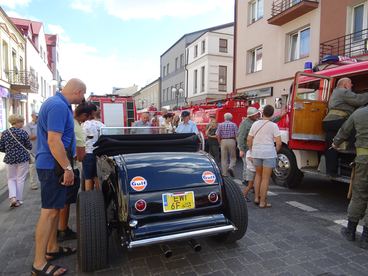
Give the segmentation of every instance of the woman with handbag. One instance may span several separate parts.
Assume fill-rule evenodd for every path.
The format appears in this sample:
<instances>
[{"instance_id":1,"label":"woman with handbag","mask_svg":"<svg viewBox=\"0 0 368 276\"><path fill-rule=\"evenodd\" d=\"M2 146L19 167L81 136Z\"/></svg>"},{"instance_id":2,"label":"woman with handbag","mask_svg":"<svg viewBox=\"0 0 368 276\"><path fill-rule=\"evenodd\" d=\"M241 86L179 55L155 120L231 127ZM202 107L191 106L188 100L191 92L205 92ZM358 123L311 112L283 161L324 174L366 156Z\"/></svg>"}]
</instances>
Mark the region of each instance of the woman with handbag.
<instances>
[{"instance_id":1,"label":"woman with handbag","mask_svg":"<svg viewBox=\"0 0 368 276\"><path fill-rule=\"evenodd\" d=\"M24 118L19 115L9 115L8 122L13 126L3 132L0 141L0 151L5 153L4 161L7 165L7 172L9 195L10 203L10 207L19 207L23 202L22 200L24 184L29 171L30 151L32 147L29 137L26 131L22 129L24 122Z\"/></svg>"},{"instance_id":2,"label":"woman with handbag","mask_svg":"<svg viewBox=\"0 0 368 276\"><path fill-rule=\"evenodd\" d=\"M281 135L279 128L272 120L274 109L271 105L266 105L263 110L263 117L252 125L251 129L250 129L247 141L248 147L252 152L253 162L256 168L256 176L254 181L255 189L255 197L254 202L259 205L260 208L268 208L272 206L267 200L267 194L269 183L273 168L276 168L277 153L282 146Z\"/></svg>"}]
</instances>

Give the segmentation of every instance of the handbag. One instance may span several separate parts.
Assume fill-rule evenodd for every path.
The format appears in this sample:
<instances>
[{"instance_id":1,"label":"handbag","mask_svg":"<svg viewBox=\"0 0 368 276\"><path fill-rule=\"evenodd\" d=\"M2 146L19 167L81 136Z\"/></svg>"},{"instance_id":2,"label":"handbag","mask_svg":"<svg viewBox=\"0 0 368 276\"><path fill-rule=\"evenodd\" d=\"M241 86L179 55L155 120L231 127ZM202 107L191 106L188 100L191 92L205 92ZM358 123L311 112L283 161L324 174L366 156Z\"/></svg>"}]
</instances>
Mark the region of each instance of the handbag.
<instances>
[{"instance_id":1,"label":"handbag","mask_svg":"<svg viewBox=\"0 0 368 276\"><path fill-rule=\"evenodd\" d=\"M29 150L26 148L25 147L13 134L11 130L9 128L9 132L15 141L24 149L28 152L30 158L29 160L29 164L31 164L35 163L35 157L33 153Z\"/></svg>"}]
</instances>

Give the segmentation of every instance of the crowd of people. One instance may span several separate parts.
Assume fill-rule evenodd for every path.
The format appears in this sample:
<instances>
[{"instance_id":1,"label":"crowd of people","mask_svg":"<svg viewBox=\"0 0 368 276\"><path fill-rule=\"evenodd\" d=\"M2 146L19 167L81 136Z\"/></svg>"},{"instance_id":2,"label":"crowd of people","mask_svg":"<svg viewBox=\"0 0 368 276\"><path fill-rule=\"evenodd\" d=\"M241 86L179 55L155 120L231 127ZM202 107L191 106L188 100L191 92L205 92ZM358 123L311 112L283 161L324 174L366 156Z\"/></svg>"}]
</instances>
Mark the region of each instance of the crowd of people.
<instances>
[{"instance_id":1,"label":"crowd of people","mask_svg":"<svg viewBox=\"0 0 368 276\"><path fill-rule=\"evenodd\" d=\"M36 230L35 258L32 269L33 275L63 274L67 269L49 262L58 258L76 253L76 248L58 246L58 242L76 238L76 232L69 227L69 208L76 200L80 184L80 172L82 167L85 180L85 190L99 189L99 185L97 176L96 159L93 150L103 124L100 120L99 110L96 105L84 101L85 85L80 79L71 79L62 90L46 100L38 113L32 112L32 121L25 126L23 117L15 114L8 117L11 127L3 132L0 139L0 151L5 153L4 161L7 165L7 172L10 207L15 208L23 204L23 192L25 183L28 177L32 191L41 188L41 211ZM280 130L276 123L282 116L274 116L274 108L270 105L265 105L261 111L253 107L247 108L247 116L241 123L239 127L232 121L233 117L231 113L224 113L224 122L218 123L212 114L205 131L208 138L209 153L220 166L222 175L234 177L237 147L243 162L243 193L248 202L249 190L254 189L254 203L261 208L268 208L272 206L266 197L272 172L276 166L277 154L282 145ZM329 112L323 121L328 147L326 152L327 164L327 173L336 174L336 149L344 141L356 138L356 168L351 200L348 211L348 226L342 229L342 233L347 240L355 240L356 228L360 219L364 220L362 239L363 248L368 248L367 175L368 154L367 145L367 133L368 125L364 119L367 115L368 107L354 109L368 103L368 93L359 95L351 91L352 83L349 78L341 78L333 91L329 104ZM134 123L131 134L151 133L151 128L157 128L160 133L199 133L197 126L191 119L189 111L182 111L180 117L163 109L160 116L155 115L151 117L149 112L141 114L140 119ZM71 104L77 105L73 112ZM33 158L37 155L36 165Z\"/></svg>"}]
</instances>

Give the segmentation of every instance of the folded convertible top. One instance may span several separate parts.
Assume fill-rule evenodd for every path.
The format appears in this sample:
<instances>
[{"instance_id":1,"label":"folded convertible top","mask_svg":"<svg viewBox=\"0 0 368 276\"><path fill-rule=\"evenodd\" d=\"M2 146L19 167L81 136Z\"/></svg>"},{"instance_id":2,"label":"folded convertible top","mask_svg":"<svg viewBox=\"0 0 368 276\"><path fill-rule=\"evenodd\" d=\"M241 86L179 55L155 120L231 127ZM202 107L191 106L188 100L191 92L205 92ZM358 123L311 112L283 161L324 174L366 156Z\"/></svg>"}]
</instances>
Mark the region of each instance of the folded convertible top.
<instances>
[{"instance_id":1,"label":"folded convertible top","mask_svg":"<svg viewBox=\"0 0 368 276\"><path fill-rule=\"evenodd\" d=\"M186 133L184 134L166 134L122 135L103 135L99 137L98 141L93 145L97 147L94 151L94 154L98 156L106 155L109 156L113 156L121 154L152 152L195 152L199 150L200 141L197 135L193 133Z\"/></svg>"}]
</instances>

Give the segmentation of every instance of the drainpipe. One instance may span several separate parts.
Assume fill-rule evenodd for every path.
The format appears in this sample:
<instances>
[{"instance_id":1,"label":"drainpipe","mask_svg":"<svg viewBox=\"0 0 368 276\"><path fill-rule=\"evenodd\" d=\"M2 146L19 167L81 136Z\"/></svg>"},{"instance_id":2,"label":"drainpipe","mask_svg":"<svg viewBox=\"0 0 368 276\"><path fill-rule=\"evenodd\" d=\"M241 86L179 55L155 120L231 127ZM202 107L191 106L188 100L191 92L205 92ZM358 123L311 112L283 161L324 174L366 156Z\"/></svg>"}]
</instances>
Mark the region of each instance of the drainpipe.
<instances>
[{"instance_id":1,"label":"drainpipe","mask_svg":"<svg viewBox=\"0 0 368 276\"><path fill-rule=\"evenodd\" d=\"M231 97L232 96L236 94L236 67L237 49L237 18L238 4L238 0L235 0L234 7L234 31L233 56L233 92L231 93Z\"/></svg>"},{"instance_id":2,"label":"drainpipe","mask_svg":"<svg viewBox=\"0 0 368 276\"><path fill-rule=\"evenodd\" d=\"M25 79L27 83L29 81L28 76L28 69L27 54L27 50L28 38L24 35L23 35L25 39L25 60L24 64L25 68ZM28 124L29 120L29 110L28 106L29 102L29 92L27 92L26 110L26 121Z\"/></svg>"},{"instance_id":3,"label":"drainpipe","mask_svg":"<svg viewBox=\"0 0 368 276\"><path fill-rule=\"evenodd\" d=\"M184 101L187 106L188 106L188 71L187 67L188 61L188 50L186 46L185 53L185 79L186 83L185 96Z\"/></svg>"}]
</instances>

